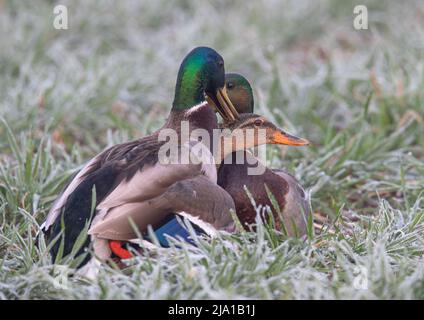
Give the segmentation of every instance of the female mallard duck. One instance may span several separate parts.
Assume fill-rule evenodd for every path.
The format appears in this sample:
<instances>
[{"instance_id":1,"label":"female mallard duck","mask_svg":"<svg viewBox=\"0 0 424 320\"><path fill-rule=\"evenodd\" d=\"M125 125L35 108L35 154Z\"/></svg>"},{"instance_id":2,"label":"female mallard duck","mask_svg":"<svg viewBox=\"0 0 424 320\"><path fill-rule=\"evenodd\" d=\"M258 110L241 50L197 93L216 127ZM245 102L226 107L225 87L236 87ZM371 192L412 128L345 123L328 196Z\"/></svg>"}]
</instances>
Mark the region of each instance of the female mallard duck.
<instances>
[{"instance_id":1,"label":"female mallard duck","mask_svg":"<svg viewBox=\"0 0 424 320\"><path fill-rule=\"evenodd\" d=\"M228 192L232 197L235 203L237 216L246 229L252 224L255 223L256 211L251 201L245 191L245 187L249 190L256 205L267 205L272 210L277 229L284 227L288 235L292 236L297 235L304 235L307 230L307 224L310 214L310 208L308 199L304 190L298 181L290 174L280 169L272 169L264 168L265 172L261 175L250 175L246 172L251 164L257 162L253 155L245 151L238 151L243 152L248 161L243 164L236 164L234 160L236 159L237 152L230 155L233 161L229 164L224 164L220 166L218 173L218 184ZM252 89L247 79L238 74L226 74L226 86L228 95L233 104L241 116L245 113L253 113L254 101ZM287 141L286 145L301 146L310 143L302 138L296 140ZM274 197L279 208L275 208L268 196L267 188Z\"/></svg>"},{"instance_id":2,"label":"female mallard duck","mask_svg":"<svg viewBox=\"0 0 424 320\"><path fill-rule=\"evenodd\" d=\"M217 175L215 165L209 165L203 158L193 163L162 164L158 159L160 150L165 143L158 138L164 129L171 129L177 133L179 140L177 156L183 154L191 155L194 144L199 142L184 138L181 132L181 123L188 121L190 133L197 129L204 129L210 134L218 126L215 109L228 121L233 120L236 113L226 94L224 63L222 58L215 50L205 47L199 47L191 51L184 59L179 70L172 109L166 122L162 128L152 134L137 140L113 146L100 153L87 163L65 188L53 205L42 227L49 242L61 236L63 241L56 241L51 250L54 259L60 250L64 256L71 252L76 240L86 225L91 223L89 231L90 236L76 255L82 254L92 242L95 255L101 259L107 259L110 253L107 239L129 239L138 237L127 217L131 217L141 233L146 232L147 226L159 224L171 212L186 212L188 216L196 217L218 229L231 229L234 225L228 210L234 209L233 199L216 183ZM94 214L91 222L91 203L94 190L96 200ZM88 262L88 255L81 264ZM211 153L207 149L203 154Z\"/></svg>"}]
</instances>

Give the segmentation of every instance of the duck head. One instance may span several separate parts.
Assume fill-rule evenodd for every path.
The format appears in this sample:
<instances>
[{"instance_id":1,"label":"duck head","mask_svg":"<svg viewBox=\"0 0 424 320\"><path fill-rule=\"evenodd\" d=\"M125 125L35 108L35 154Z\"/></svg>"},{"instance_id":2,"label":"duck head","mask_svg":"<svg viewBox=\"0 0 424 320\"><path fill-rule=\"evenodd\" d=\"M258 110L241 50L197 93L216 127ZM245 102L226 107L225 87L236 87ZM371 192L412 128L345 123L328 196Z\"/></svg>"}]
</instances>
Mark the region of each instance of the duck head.
<instances>
[{"instance_id":1,"label":"duck head","mask_svg":"<svg viewBox=\"0 0 424 320\"><path fill-rule=\"evenodd\" d=\"M264 117L262 116L250 113L242 113L233 122L221 124L219 128L224 129L221 138L221 153L220 151L221 160L226 157L230 153L266 144L274 144L296 146L304 146L309 144L308 140L295 136L280 128Z\"/></svg>"},{"instance_id":2,"label":"duck head","mask_svg":"<svg viewBox=\"0 0 424 320\"><path fill-rule=\"evenodd\" d=\"M234 73L226 74L226 87L228 95L238 113L237 118L230 122L225 122L219 125L221 129L227 129L221 140L221 149L224 157L232 152L250 148L265 144L275 144L295 146L304 146L309 144L308 140L296 136L278 127L265 117L253 114L254 104L253 91L247 79L241 75ZM242 138L244 143L239 143Z\"/></svg>"},{"instance_id":3,"label":"duck head","mask_svg":"<svg viewBox=\"0 0 424 320\"><path fill-rule=\"evenodd\" d=\"M279 128L269 120L262 116L251 113L242 113L237 119L230 123L227 123L220 128L225 129L229 129L233 134L237 131L241 133L245 138L246 145L245 149L254 147L265 144L275 144L295 146L301 146L308 145L309 141L291 134L284 130ZM248 135L252 136L250 139ZM260 133L261 129L263 134Z\"/></svg>"},{"instance_id":4,"label":"duck head","mask_svg":"<svg viewBox=\"0 0 424 320\"><path fill-rule=\"evenodd\" d=\"M224 60L214 49L206 47L197 47L190 52L184 59L179 69L175 93L172 110L175 111L188 110L194 106L198 105L206 100L223 118L226 121L233 121L238 114L227 94L225 84L225 75Z\"/></svg>"}]
</instances>

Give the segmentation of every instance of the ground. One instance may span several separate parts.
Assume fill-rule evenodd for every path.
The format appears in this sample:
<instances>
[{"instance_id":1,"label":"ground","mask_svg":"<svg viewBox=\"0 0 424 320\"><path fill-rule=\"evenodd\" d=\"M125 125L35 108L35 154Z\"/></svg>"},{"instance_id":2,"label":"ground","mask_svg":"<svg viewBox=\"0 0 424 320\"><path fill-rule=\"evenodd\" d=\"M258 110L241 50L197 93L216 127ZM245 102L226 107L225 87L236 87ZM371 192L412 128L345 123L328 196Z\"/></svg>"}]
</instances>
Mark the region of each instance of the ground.
<instances>
[{"instance_id":1,"label":"ground","mask_svg":"<svg viewBox=\"0 0 424 320\"><path fill-rule=\"evenodd\" d=\"M424 299L424 58L424 7L422 1L260 1L100 1L60 1L68 7L69 30L53 29L53 1L0 1L0 299L112 299L145 298L373 299ZM211 46L224 56L227 71L242 73L252 82L257 112L313 143L307 148L268 148L269 166L288 169L310 192L314 214L330 219L320 231L310 232L307 240L289 239L259 222L258 233L240 232L233 235L223 234L211 242L200 239L198 248L184 245L137 258L134 266L125 272L109 267L102 270L97 280L87 282L72 276L73 259L52 262L41 237L39 249L35 245L35 236L53 201L70 176L86 161L107 146L141 136L159 127L169 111L179 63L188 51L199 45ZM353 8L358 3L368 7L369 30L355 30Z\"/></svg>"}]
</instances>

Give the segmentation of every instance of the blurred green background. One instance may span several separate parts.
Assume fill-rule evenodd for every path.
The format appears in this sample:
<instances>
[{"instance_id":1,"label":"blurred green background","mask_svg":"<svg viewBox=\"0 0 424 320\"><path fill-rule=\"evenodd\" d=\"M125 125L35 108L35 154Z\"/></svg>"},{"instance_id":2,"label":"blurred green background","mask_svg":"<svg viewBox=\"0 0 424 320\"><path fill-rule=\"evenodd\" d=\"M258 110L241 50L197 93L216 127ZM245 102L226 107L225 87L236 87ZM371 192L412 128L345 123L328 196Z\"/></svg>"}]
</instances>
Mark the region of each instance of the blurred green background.
<instances>
[{"instance_id":1,"label":"blurred green background","mask_svg":"<svg viewBox=\"0 0 424 320\"><path fill-rule=\"evenodd\" d=\"M71 173L88 159L109 145L144 135L159 127L165 119L171 106L178 67L186 53L196 46L204 45L213 47L224 57L226 71L243 73L254 87L256 111L312 142L309 148L287 148L269 147L269 166L288 168L311 193L313 211L333 219L340 215L360 217L360 222L353 224L354 236L347 236L341 228L328 238L348 241L351 250L367 261L375 261L377 249L385 262L394 253L398 259L394 266L406 265L398 278L384 273L364 295L370 297L414 296L414 290L399 291L397 285L411 276L411 270L417 270L423 245L424 139L424 1L337 1L333 0L261 1L13 1L1 0L0 5L0 119L0 220L1 224L0 253L5 267L0 283L13 283L16 273L24 278L40 260L33 251L31 235L43 219L51 203ZM303 251L296 254L306 258L296 266L326 276L340 263L329 248L341 243L328 241L329 245L313 258ZM352 278L339 275L335 289L327 291L325 281L318 276L310 284L322 289L326 297L359 297L349 290ZM281 294L287 298L316 297L282 270L275 279L293 281L292 286ZM358 3L368 7L369 30L353 29L353 9ZM67 5L69 30L53 29L53 7L58 4ZM269 291L253 293L244 282L228 281L241 297L282 297ZM375 247L376 239L369 236L378 229L387 245L394 241L394 249ZM218 285L215 297L233 296ZM381 281L394 281L389 291L380 290ZM345 261L344 276L352 271L356 264ZM194 290L191 294L181 288L182 296L205 297ZM258 273L257 278L275 284L268 277ZM12 298L23 294L18 291L6 294ZM372 227L376 218L378 228Z\"/></svg>"}]
</instances>

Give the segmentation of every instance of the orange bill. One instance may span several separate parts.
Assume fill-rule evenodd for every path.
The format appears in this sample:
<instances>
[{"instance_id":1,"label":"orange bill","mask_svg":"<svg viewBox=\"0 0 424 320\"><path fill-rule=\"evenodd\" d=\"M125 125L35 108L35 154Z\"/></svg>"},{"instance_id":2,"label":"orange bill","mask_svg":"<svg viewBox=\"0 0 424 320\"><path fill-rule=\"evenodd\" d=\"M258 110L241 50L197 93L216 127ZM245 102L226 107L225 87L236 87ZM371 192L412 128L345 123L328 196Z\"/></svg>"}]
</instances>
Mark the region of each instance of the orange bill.
<instances>
[{"instance_id":1,"label":"orange bill","mask_svg":"<svg viewBox=\"0 0 424 320\"><path fill-rule=\"evenodd\" d=\"M293 146L302 146L309 145L309 141L305 139L298 137L281 130L282 131L276 131L273 135L271 139L274 144L288 145Z\"/></svg>"}]
</instances>

